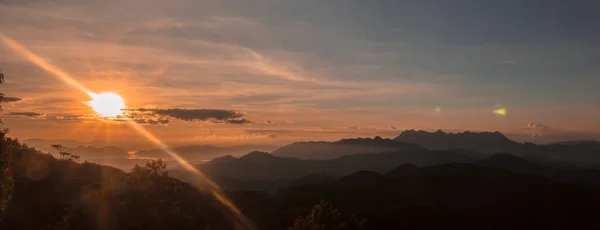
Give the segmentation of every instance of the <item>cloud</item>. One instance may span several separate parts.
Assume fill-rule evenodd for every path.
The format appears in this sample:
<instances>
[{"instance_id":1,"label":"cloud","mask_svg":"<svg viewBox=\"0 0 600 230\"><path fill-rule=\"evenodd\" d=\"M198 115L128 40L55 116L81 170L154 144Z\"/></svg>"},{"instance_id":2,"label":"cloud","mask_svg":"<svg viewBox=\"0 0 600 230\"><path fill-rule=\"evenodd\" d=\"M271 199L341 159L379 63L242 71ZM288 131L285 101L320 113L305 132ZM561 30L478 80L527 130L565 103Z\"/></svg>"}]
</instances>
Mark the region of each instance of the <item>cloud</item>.
<instances>
[{"instance_id":1,"label":"cloud","mask_svg":"<svg viewBox=\"0 0 600 230\"><path fill-rule=\"evenodd\" d=\"M2 100L2 102L10 103L13 102L18 102L23 100L22 98L12 97L3 97Z\"/></svg>"},{"instance_id":2,"label":"cloud","mask_svg":"<svg viewBox=\"0 0 600 230\"><path fill-rule=\"evenodd\" d=\"M231 124L244 124L253 123L252 121L245 119L230 119L232 120L227 120L224 122Z\"/></svg>"},{"instance_id":3,"label":"cloud","mask_svg":"<svg viewBox=\"0 0 600 230\"><path fill-rule=\"evenodd\" d=\"M394 130L398 130L398 128L394 126L390 126L390 128Z\"/></svg>"},{"instance_id":4,"label":"cloud","mask_svg":"<svg viewBox=\"0 0 600 230\"><path fill-rule=\"evenodd\" d=\"M45 113L29 112L10 112L6 114L9 116L17 116L33 118L38 118L45 117L46 115Z\"/></svg>"},{"instance_id":5,"label":"cloud","mask_svg":"<svg viewBox=\"0 0 600 230\"><path fill-rule=\"evenodd\" d=\"M56 121L57 120L72 121L81 121L92 120L96 120L97 118L98 117L92 114L72 114L74 115L69 115L55 116Z\"/></svg>"},{"instance_id":6,"label":"cloud","mask_svg":"<svg viewBox=\"0 0 600 230\"><path fill-rule=\"evenodd\" d=\"M133 119L133 121L139 124L143 124L158 125L165 125L171 122L171 120L166 118L151 118L147 119Z\"/></svg>"},{"instance_id":7,"label":"cloud","mask_svg":"<svg viewBox=\"0 0 600 230\"><path fill-rule=\"evenodd\" d=\"M171 119L176 119L186 121L211 121L217 123L240 124L244 124L253 123L249 119L243 118L244 114L236 111L228 110L202 109L151 109L140 108L136 109L126 109L126 116L139 123L148 124L165 124L169 123Z\"/></svg>"}]
</instances>

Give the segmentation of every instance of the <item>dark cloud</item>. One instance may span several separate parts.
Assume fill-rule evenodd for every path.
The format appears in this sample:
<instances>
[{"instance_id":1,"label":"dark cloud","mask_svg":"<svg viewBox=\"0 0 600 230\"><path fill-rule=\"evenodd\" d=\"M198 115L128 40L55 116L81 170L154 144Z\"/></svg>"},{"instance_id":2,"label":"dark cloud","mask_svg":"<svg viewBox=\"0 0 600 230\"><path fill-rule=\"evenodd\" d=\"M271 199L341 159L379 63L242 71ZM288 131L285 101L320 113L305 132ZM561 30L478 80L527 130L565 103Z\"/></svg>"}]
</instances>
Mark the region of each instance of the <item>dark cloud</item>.
<instances>
[{"instance_id":1,"label":"dark cloud","mask_svg":"<svg viewBox=\"0 0 600 230\"><path fill-rule=\"evenodd\" d=\"M398 130L398 128L394 126L390 126L390 128L394 130Z\"/></svg>"},{"instance_id":2,"label":"dark cloud","mask_svg":"<svg viewBox=\"0 0 600 230\"><path fill-rule=\"evenodd\" d=\"M2 98L2 102L10 103L11 102L17 102L22 101L22 98L12 97L6 97L6 96Z\"/></svg>"},{"instance_id":3,"label":"dark cloud","mask_svg":"<svg viewBox=\"0 0 600 230\"><path fill-rule=\"evenodd\" d=\"M202 109L150 109L140 108L138 109L130 109L126 110L128 117L139 123L148 124L165 124L169 123L171 119L177 119L185 121L211 121L220 123L237 124L244 124L253 123L249 119L243 118L244 114L236 111L228 110Z\"/></svg>"},{"instance_id":4,"label":"dark cloud","mask_svg":"<svg viewBox=\"0 0 600 230\"><path fill-rule=\"evenodd\" d=\"M30 112L10 112L6 114L9 116L15 116L30 117L32 118L45 117L45 115L44 113Z\"/></svg>"},{"instance_id":5,"label":"dark cloud","mask_svg":"<svg viewBox=\"0 0 600 230\"><path fill-rule=\"evenodd\" d=\"M143 124L158 125L165 125L169 123L170 123L171 120L170 119L162 118L158 118L154 119L150 118L151 119L133 119L133 121L139 124Z\"/></svg>"},{"instance_id":6,"label":"dark cloud","mask_svg":"<svg viewBox=\"0 0 600 230\"><path fill-rule=\"evenodd\" d=\"M245 119L233 119L225 120L226 123L231 124L246 124L253 123L253 122L244 118Z\"/></svg>"}]
</instances>

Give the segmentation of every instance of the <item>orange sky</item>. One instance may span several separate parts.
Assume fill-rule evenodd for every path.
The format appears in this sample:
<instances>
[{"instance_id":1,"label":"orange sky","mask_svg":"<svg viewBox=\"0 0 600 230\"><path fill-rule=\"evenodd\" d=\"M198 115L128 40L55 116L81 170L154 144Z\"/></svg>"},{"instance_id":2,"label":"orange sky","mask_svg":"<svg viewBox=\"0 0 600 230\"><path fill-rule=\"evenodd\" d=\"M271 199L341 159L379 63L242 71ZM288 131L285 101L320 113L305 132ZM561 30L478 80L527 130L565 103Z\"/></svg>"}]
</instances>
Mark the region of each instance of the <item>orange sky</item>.
<instances>
[{"instance_id":1,"label":"orange sky","mask_svg":"<svg viewBox=\"0 0 600 230\"><path fill-rule=\"evenodd\" d=\"M168 119L168 124L143 124L152 132L169 143L179 144L202 143L225 145L245 143L269 143L280 144L298 140L333 140L341 138L379 135L392 138L404 129L496 131L526 135L533 131L525 127L530 122L545 124L545 132L558 132L565 135L576 132L590 139L597 139L600 128L600 105L593 98L599 85L596 69L585 69L575 61L553 66L553 59L542 59L537 56L550 57L542 46L524 50L520 44L503 42L496 44L456 44L444 39L446 34L436 35L439 40L417 39L391 34L384 38L377 37L378 30L388 31L391 25L374 24L355 31L345 22L326 17L318 18L267 13L258 14L254 9L217 1L196 1L178 0L166 5L160 1L147 1L141 9L137 2L127 0L117 6L93 1L21 4L16 2L0 3L0 31L63 72L92 92L113 92L123 96L129 109L160 109L164 114L153 114L154 118ZM5 43L0 45L0 70L7 76L1 92L21 100L4 103L3 121L17 138L71 139L83 141L104 140L112 143L143 142L128 125L93 118L94 112L85 102L90 100L89 96L24 57ZM203 109L237 112L250 122L235 125L231 120L200 119L167 114L169 109L191 110L196 116ZM551 75L563 71L558 67L582 70L559 76ZM507 116L494 115L492 110L507 107ZM573 39L561 47L578 46L580 40ZM588 60L583 51L572 59ZM531 71L544 64L549 72ZM426 38L431 35L419 30L413 32ZM485 58L477 55L478 50L486 53ZM335 34L330 30L334 28L341 28ZM544 61L548 63L534 63L530 60ZM447 62L453 66L441 66Z\"/></svg>"}]
</instances>

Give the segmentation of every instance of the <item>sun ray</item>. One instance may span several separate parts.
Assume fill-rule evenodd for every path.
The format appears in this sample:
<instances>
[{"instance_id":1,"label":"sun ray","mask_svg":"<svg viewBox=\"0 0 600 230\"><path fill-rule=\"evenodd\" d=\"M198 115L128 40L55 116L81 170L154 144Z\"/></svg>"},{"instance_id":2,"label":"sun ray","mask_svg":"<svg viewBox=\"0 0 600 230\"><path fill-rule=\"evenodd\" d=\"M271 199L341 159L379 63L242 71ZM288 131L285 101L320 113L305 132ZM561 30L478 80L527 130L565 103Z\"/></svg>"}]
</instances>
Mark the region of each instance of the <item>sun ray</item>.
<instances>
[{"instance_id":1,"label":"sun ray","mask_svg":"<svg viewBox=\"0 0 600 230\"><path fill-rule=\"evenodd\" d=\"M189 173L193 175L197 180L193 183L194 187L200 191L208 193L225 207L230 218L235 221L232 226L240 230L252 230L256 229L249 219L227 198L218 185L171 149L171 148L147 130L141 125L131 120L127 122L140 134L163 150L179 164L183 168ZM0 38L5 44L16 52L23 56L34 64L45 70L66 83L87 94L93 99L98 95L88 90L82 85L69 76L69 75L58 68L48 63L40 57L30 51L17 42L0 33Z\"/></svg>"},{"instance_id":2,"label":"sun ray","mask_svg":"<svg viewBox=\"0 0 600 230\"><path fill-rule=\"evenodd\" d=\"M0 38L7 46L23 56L34 64L52 74L69 85L76 88L81 91L85 92L87 94L91 97L95 94L90 91L78 82L69 76L69 75L58 68L48 63L42 58L27 49L17 42L0 33Z\"/></svg>"}]
</instances>

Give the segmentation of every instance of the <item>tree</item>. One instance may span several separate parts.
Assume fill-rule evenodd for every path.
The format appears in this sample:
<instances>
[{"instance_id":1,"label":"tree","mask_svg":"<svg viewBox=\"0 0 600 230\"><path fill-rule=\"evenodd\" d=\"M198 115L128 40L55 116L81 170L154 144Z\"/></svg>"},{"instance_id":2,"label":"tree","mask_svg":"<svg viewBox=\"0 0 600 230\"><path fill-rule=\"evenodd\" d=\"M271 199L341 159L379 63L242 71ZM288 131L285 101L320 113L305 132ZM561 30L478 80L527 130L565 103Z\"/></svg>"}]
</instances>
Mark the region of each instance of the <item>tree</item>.
<instances>
[{"instance_id":1,"label":"tree","mask_svg":"<svg viewBox=\"0 0 600 230\"><path fill-rule=\"evenodd\" d=\"M81 157L73 154L73 153L68 152L68 148L65 147L59 144L55 144L57 145L51 145L51 147L57 151L61 160L70 161L79 161Z\"/></svg>"},{"instance_id":2,"label":"tree","mask_svg":"<svg viewBox=\"0 0 600 230\"><path fill-rule=\"evenodd\" d=\"M347 217L343 216L336 208L324 201L321 201L318 205L314 206L310 214L304 217L299 217L296 221L293 227L288 228L288 230L355 230L362 229L365 221L364 220L360 220L353 216Z\"/></svg>"},{"instance_id":3,"label":"tree","mask_svg":"<svg viewBox=\"0 0 600 230\"><path fill-rule=\"evenodd\" d=\"M13 176L12 175L10 151L6 136L9 130L0 127L0 222L2 221L12 195L14 184ZM1 106L4 95L3 93L0 93L0 111L2 110L2 106ZM4 83L4 75L0 72L0 84ZM0 118L0 124L2 124L2 120Z\"/></svg>"}]
</instances>

